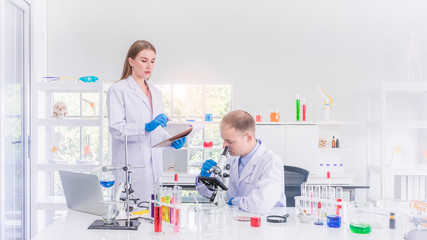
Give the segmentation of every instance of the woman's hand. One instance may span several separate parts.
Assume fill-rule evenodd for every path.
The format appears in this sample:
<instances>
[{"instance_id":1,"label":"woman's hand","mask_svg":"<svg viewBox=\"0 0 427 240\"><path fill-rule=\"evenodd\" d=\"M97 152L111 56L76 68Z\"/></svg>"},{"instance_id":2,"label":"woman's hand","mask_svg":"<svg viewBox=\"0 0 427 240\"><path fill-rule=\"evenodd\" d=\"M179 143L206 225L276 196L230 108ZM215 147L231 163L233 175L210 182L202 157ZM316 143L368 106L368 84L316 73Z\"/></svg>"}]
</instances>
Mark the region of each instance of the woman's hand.
<instances>
[{"instance_id":1,"label":"woman's hand","mask_svg":"<svg viewBox=\"0 0 427 240\"><path fill-rule=\"evenodd\" d=\"M176 149L178 149L182 148L185 143L186 139L186 137L179 139L173 142L172 142L171 146Z\"/></svg>"},{"instance_id":2,"label":"woman's hand","mask_svg":"<svg viewBox=\"0 0 427 240\"><path fill-rule=\"evenodd\" d=\"M168 118L165 114L162 113L157 116L150 122L145 124L145 130L148 132L150 132L154 130L155 130L160 124L163 128L167 126Z\"/></svg>"}]
</instances>

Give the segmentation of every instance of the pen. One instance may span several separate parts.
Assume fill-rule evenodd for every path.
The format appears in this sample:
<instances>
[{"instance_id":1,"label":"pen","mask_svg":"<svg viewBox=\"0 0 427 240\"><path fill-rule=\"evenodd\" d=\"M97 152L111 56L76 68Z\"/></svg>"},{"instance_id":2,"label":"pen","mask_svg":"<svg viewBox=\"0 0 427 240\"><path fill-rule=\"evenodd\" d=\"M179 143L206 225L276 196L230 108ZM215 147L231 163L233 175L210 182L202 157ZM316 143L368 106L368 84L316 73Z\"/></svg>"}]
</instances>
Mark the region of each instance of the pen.
<instances>
[{"instance_id":1,"label":"pen","mask_svg":"<svg viewBox=\"0 0 427 240\"><path fill-rule=\"evenodd\" d=\"M145 213L149 213L149 210L141 210L143 211L133 212L132 211L132 215L141 215Z\"/></svg>"}]
</instances>

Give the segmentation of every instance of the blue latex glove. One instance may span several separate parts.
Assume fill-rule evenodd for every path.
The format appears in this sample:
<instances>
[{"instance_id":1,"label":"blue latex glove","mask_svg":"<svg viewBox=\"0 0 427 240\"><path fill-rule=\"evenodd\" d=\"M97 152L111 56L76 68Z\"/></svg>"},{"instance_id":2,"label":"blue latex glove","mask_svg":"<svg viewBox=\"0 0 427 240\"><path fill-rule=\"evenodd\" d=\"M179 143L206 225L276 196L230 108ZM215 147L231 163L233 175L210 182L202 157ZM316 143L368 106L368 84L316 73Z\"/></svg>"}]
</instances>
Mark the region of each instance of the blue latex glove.
<instances>
[{"instance_id":1,"label":"blue latex glove","mask_svg":"<svg viewBox=\"0 0 427 240\"><path fill-rule=\"evenodd\" d=\"M163 127L166 127L168 119L168 117L164 114L162 113L157 116L150 122L146 124L145 125L145 130L148 132L150 132L154 130L160 125Z\"/></svg>"},{"instance_id":2,"label":"blue latex glove","mask_svg":"<svg viewBox=\"0 0 427 240\"><path fill-rule=\"evenodd\" d=\"M210 175L211 174L207 172L210 168L217 165L217 164L214 160L210 159L208 160L206 160L203 164L201 170L200 176L205 177L209 177Z\"/></svg>"},{"instance_id":3,"label":"blue latex glove","mask_svg":"<svg viewBox=\"0 0 427 240\"><path fill-rule=\"evenodd\" d=\"M182 138L172 142L171 147L176 148L174 149L178 149L182 148L185 143L186 139L186 137L185 137L183 138Z\"/></svg>"},{"instance_id":4,"label":"blue latex glove","mask_svg":"<svg viewBox=\"0 0 427 240\"><path fill-rule=\"evenodd\" d=\"M232 197L227 203L228 205L232 206L232 200L236 197Z\"/></svg>"}]
</instances>

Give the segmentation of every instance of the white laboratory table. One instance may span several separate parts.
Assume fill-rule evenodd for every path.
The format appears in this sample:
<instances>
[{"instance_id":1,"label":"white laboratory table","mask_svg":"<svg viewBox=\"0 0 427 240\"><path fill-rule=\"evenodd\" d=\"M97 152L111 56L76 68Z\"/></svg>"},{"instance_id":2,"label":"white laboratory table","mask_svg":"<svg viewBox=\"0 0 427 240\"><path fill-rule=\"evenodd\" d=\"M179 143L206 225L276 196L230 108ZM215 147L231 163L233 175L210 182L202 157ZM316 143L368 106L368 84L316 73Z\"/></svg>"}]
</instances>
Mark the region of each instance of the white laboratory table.
<instances>
[{"instance_id":1,"label":"white laboratory table","mask_svg":"<svg viewBox=\"0 0 427 240\"><path fill-rule=\"evenodd\" d=\"M316 239L362 240L360 239L381 240L386 240L403 239L403 233L401 230L377 229L373 229L371 233L365 235L352 233L347 224L337 229L329 228L325 226L317 226L312 223L300 223L296 217L294 208L287 208L286 211L290 213L290 217L287 223L277 224L267 223L265 217L262 220L261 226L258 228L251 227L249 222L238 222L217 231L215 237L208 237L198 235L196 228L188 226L182 230L181 235L173 235L170 233L163 233L157 236L153 232L153 224L145 220L141 220L141 225L137 231L110 230L87 230L88 227L98 216L70 210L62 217L50 225L33 239L36 240L55 240L59 239L66 240L70 239L89 240L127 240L154 239L158 240L169 239L198 239L203 240L214 239L218 240L241 239L253 239L257 240L272 239L304 239L311 240Z\"/></svg>"}]
</instances>

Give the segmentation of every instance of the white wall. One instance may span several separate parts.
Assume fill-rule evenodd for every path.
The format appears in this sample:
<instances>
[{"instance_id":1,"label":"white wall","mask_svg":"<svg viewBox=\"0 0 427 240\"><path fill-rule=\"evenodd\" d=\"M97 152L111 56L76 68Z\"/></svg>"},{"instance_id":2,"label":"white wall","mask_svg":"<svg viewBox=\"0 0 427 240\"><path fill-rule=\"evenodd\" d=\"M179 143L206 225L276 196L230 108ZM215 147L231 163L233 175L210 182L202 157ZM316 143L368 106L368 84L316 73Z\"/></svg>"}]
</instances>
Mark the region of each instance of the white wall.
<instances>
[{"instance_id":1,"label":"white wall","mask_svg":"<svg viewBox=\"0 0 427 240\"><path fill-rule=\"evenodd\" d=\"M334 103L331 119L358 121L362 124L354 132L353 140L359 149L347 165L356 173L364 176L365 140L363 123L365 116L363 97L366 86L383 81L406 81L407 70L406 49L410 32L415 32L420 43L423 57L427 55L427 2L420 0L392 1L381 0L377 1L367 0L350 1L334 0L281 0L275 1L219 0L213 1L191 0L148 1L134 0L48 0L48 75L69 76L97 75L103 80L119 80L125 55L130 45L137 39L147 39L157 47L157 65L151 80L157 82L235 82L235 108L266 114L271 108L278 108L284 121L294 120L295 94L299 93L308 100L308 120L318 120L321 116L321 102L315 86L319 85L333 97ZM427 64L423 63L423 69L427 74Z\"/></svg>"}]
</instances>

